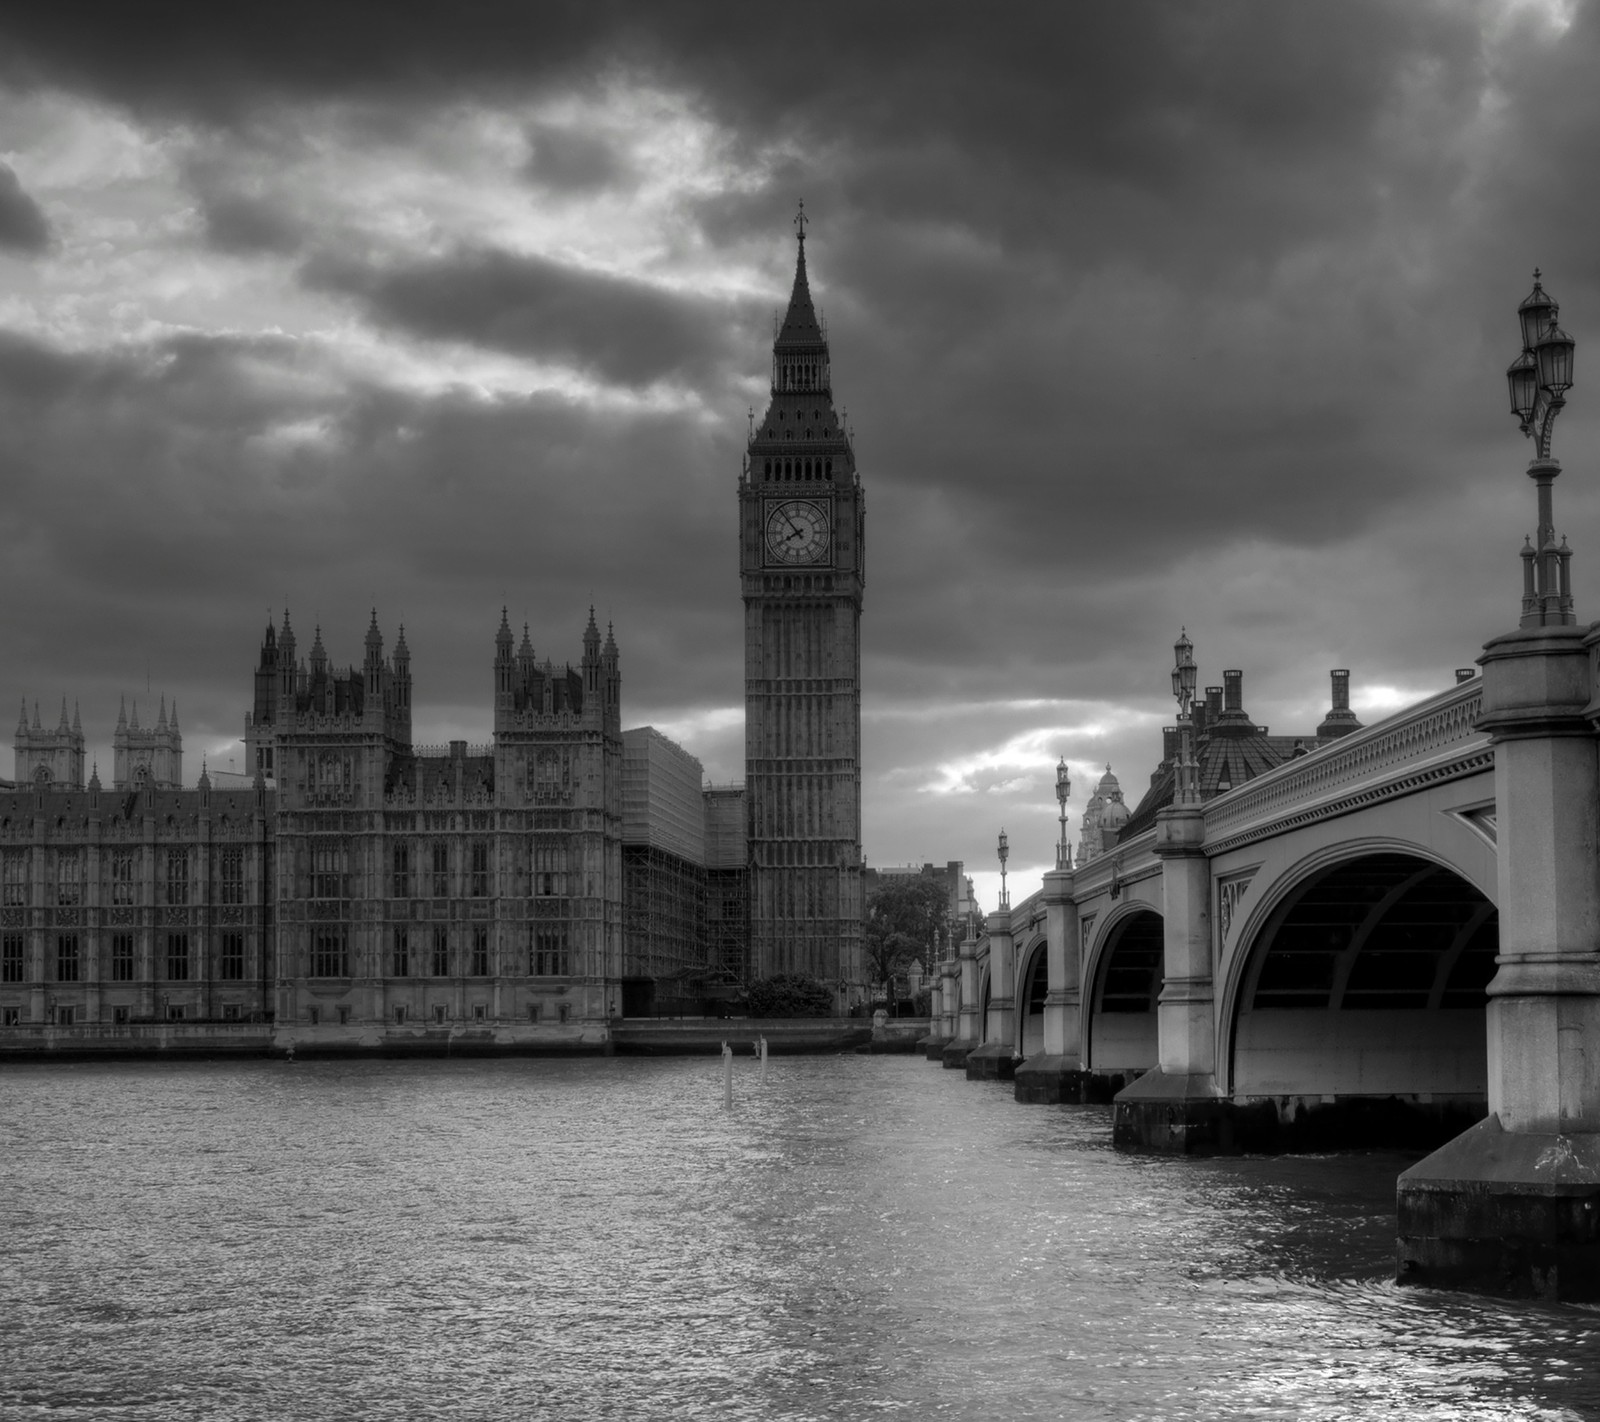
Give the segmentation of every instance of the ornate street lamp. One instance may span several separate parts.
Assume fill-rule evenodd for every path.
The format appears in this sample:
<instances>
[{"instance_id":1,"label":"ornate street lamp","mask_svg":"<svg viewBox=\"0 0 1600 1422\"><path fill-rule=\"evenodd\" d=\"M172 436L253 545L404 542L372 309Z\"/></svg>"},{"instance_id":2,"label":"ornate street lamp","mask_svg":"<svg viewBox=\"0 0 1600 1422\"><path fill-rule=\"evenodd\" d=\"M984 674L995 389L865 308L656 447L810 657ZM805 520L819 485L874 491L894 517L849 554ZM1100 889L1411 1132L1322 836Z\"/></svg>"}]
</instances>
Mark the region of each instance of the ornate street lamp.
<instances>
[{"instance_id":1,"label":"ornate street lamp","mask_svg":"<svg viewBox=\"0 0 1600 1422\"><path fill-rule=\"evenodd\" d=\"M1002 827L998 839L998 855L1000 866L1001 879L1000 902L999 907L1001 911L1009 910L1009 899L1006 884L1006 863L1009 856L1009 847L1007 835Z\"/></svg>"},{"instance_id":2,"label":"ornate street lamp","mask_svg":"<svg viewBox=\"0 0 1600 1422\"><path fill-rule=\"evenodd\" d=\"M1072 865L1070 848L1067 837L1067 817L1066 808L1071 792L1071 783L1068 769L1064 756L1059 760L1056 775L1056 796L1059 807L1060 833L1057 857L1057 870L1071 869Z\"/></svg>"},{"instance_id":3,"label":"ornate street lamp","mask_svg":"<svg viewBox=\"0 0 1600 1422\"><path fill-rule=\"evenodd\" d=\"M1178 707L1179 744L1177 762L1174 768L1174 805L1196 805L1200 800L1197 770L1193 755L1192 732L1192 715L1197 679L1197 667L1193 658L1193 644L1187 637L1185 628L1181 628L1180 637L1174 645L1175 661L1171 674L1172 688Z\"/></svg>"},{"instance_id":4,"label":"ornate street lamp","mask_svg":"<svg viewBox=\"0 0 1600 1422\"><path fill-rule=\"evenodd\" d=\"M1535 540L1526 542L1522 552L1524 575L1521 626L1570 625L1576 622L1570 585L1570 551L1564 539L1558 547L1553 526L1553 482L1561 467L1551 454L1553 423L1572 384L1574 340L1558 326L1558 305L1542 288L1540 271L1535 269L1533 290L1517 309L1524 350L1506 370L1512 412L1524 434L1534 440L1536 452L1526 471L1537 482L1538 528Z\"/></svg>"}]
</instances>

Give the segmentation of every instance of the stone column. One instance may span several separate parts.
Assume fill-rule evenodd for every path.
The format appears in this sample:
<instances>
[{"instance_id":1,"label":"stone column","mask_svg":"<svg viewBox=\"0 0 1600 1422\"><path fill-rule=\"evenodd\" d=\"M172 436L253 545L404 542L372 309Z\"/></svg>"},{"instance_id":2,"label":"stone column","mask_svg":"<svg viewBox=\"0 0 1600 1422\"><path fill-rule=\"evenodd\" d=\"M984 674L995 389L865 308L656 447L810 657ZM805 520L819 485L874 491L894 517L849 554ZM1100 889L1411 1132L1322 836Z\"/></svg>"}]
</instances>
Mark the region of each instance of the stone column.
<instances>
[{"instance_id":1,"label":"stone column","mask_svg":"<svg viewBox=\"0 0 1600 1422\"><path fill-rule=\"evenodd\" d=\"M1212 973L1210 864L1204 853L1205 820L1202 806L1184 805L1164 809L1158 815L1154 853L1162 859L1163 937L1163 987L1158 1000L1158 1067L1138 1078L1114 1098L1113 1139L1118 1148L1176 1153L1200 1153L1232 1148L1231 1124L1215 1080L1216 1046Z\"/></svg>"},{"instance_id":2,"label":"stone column","mask_svg":"<svg viewBox=\"0 0 1600 1422\"><path fill-rule=\"evenodd\" d=\"M1593 724L1600 716L1600 629L1560 625L1526 627L1485 645L1481 728L1490 730L1494 747L1500 943L1497 974L1489 985L1487 1014L1488 1116L1400 1176L1398 1191L1398 1265L1401 1282L1588 1300L1600 1299L1600 856L1600 766Z\"/></svg>"},{"instance_id":3,"label":"stone column","mask_svg":"<svg viewBox=\"0 0 1600 1422\"><path fill-rule=\"evenodd\" d=\"M966 1061L967 1079L1013 1079L1017 1057L1015 1046L1015 974L1014 951L1009 909L1003 909L989 916L986 924L989 947L990 996L983 1043L970 1052Z\"/></svg>"},{"instance_id":4,"label":"stone column","mask_svg":"<svg viewBox=\"0 0 1600 1422\"><path fill-rule=\"evenodd\" d=\"M955 1037L943 1051L943 1065L948 1068L964 1068L968 1054L978 1045L978 1017L976 952L978 943L976 917L972 916L967 921L965 934L958 948L959 990Z\"/></svg>"},{"instance_id":5,"label":"stone column","mask_svg":"<svg viewBox=\"0 0 1600 1422\"><path fill-rule=\"evenodd\" d=\"M1044 875L1042 895L1046 906L1047 948L1047 992L1044 1008L1044 1054L1024 1061L1015 1071L1015 1093L1017 1101L1047 1104L1084 1101L1084 1075L1081 1057L1081 940L1072 869L1050 871Z\"/></svg>"}]
</instances>

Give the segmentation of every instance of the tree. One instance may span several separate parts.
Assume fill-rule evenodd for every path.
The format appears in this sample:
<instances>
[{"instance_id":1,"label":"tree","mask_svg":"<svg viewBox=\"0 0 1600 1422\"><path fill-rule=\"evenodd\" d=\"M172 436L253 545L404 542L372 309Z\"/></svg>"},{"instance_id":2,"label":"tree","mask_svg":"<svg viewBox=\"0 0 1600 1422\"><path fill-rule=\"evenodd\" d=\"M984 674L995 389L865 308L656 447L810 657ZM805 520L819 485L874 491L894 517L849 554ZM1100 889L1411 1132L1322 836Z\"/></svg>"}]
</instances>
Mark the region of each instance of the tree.
<instances>
[{"instance_id":1,"label":"tree","mask_svg":"<svg viewBox=\"0 0 1600 1422\"><path fill-rule=\"evenodd\" d=\"M834 1009L834 996L825 984L803 974L777 974L750 984L747 995L747 1010L750 1016L758 1018L824 1017L831 1015Z\"/></svg>"},{"instance_id":2,"label":"tree","mask_svg":"<svg viewBox=\"0 0 1600 1422\"><path fill-rule=\"evenodd\" d=\"M949 910L948 889L944 880L905 875L882 880L867 900L863 924L863 954L869 975L888 984L892 998L894 977L920 955L930 964L935 938L946 930Z\"/></svg>"}]
</instances>

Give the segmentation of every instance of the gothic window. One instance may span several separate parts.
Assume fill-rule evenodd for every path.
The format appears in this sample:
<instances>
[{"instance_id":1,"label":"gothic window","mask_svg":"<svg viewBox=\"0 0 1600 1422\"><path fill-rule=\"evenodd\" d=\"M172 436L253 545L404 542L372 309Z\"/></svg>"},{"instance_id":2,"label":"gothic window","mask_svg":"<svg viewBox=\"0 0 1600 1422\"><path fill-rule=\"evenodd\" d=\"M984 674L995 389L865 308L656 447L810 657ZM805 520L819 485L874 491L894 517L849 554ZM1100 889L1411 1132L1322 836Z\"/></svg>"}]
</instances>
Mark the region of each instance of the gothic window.
<instances>
[{"instance_id":1,"label":"gothic window","mask_svg":"<svg viewBox=\"0 0 1600 1422\"><path fill-rule=\"evenodd\" d=\"M311 789L318 798L338 800L351 798L353 787L353 766L351 757L330 751L324 751L314 758L312 766L313 784Z\"/></svg>"},{"instance_id":2,"label":"gothic window","mask_svg":"<svg viewBox=\"0 0 1600 1422\"><path fill-rule=\"evenodd\" d=\"M320 842L313 845L312 897L316 899L336 899L349 897L348 847L342 844Z\"/></svg>"},{"instance_id":3,"label":"gothic window","mask_svg":"<svg viewBox=\"0 0 1600 1422\"><path fill-rule=\"evenodd\" d=\"M431 846L432 866L431 883L432 897L436 899L449 898L449 845L445 842L436 842Z\"/></svg>"},{"instance_id":4,"label":"gothic window","mask_svg":"<svg viewBox=\"0 0 1600 1422\"><path fill-rule=\"evenodd\" d=\"M405 926L394 928L393 938L392 975L396 977L408 977L410 973L409 948L409 933Z\"/></svg>"},{"instance_id":5,"label":"gothic window","mask_svg":"<svg viewBox=\"0 0 1600 1422\"><path fill-rule=\"evenodd\" d=\"M449 977L449 957L448 930L442 926L436 926L433 931L432 958L432 977Z\"/></svg>"},{"instance_id":6,"label":"gothic window","mask_svg":"<svg viewBox=\"0 0 1600 1422\"><path fill-rule=\"evenodd\" d=\"M823 476L825 480L832 480L832 463L831 458L824 460L824 472Z\"/></svg>"},{"instance_id":7,"label":"gothic window","mask_svg":"<svg viewBox=\"0 0 1600 1422\"><path fill-rule=\"evenodd\" d=\"M74 850L59 851L57 862L57 903L62 906L78 906L82 901L82 878L83 862L80 853Z\"/></svg>"},{"instance_id":8,"label":"gothic window","mask_svg":"<svg viewBox=\"0 0 1600 1422\"><path fill-rule=\"evenodd\" d=\"M133 981L135 976L134 939L132 934L114 934L111 943L111 977L113 981L128 982Z\"/></svg>"},{"instance_id":9,"label":"gothic window","mask_svg":"<svg viewBox=\"0 0 1600 1422\"><path fill-rule=\"evenodd\" d=\"M471 975L477 977L487 977L489 973L488 928L484 925L475 925L473 931L471 965Z\"/></svg>"},{"instance_id":10,"label":"gothic window","mask_svg":"<svg viewBox=\"0 0 1600 1422\"><path fill-rule=\"evenodd\" d=\"M489 896L489 845L482 841L474 841L471 846L471 896L480 898Z\"/></svg>"},{"instance_id":11,"label":"gothic window","mask_svg":"<svg viewBox=\"0 0 1600 1422\"><path fill-rule=\"evenodd\" d=\"M165 866L166 902L170 905L188 904L189 892L189 858L187 849L168 849Z\"/></svg>"},{"instance_id":12,"label":"gothic window","mask_svg":"<svg viewBox=\"0 0 1600 1422\"><path fill-rule=\"evenodd\" d=\"M393 847L392 862L392 898L406 898L410 896L410 869L411 863L410 846L406 844L397 844Z\"/></svg>"},{"instance_id":13,"label":"gothic window","mask_svg":"<svg viewBox=\"0 0 1600 1422\"><path fill-rule=\"evenodd\" d=\"M538 840L534 849L534 893L536 897L563 896L567 894L568 847L565 840Z\"/></svg>"},{"instance_id":14,"label":"gothic window","mask_svg":"<svg viewBox=\"0 0 1600 1422\"><path fill-rule=\"evenodd\" d=\"M187 933L175 933L167 935L166 948L166 978L171 981L186 981L189 977L189 939Z\"/></svg>"},{"instance_id":15,"label":"gothic window","mask_svg":"<svg viewBox=\"0 0 1600 1422\"><path fill-rule=\"evenodd\" d=\"M8 906L21 906L27 904L28 866L27 851L6 851L0 866L0 873L3 877L3 903Z\"/></svg>"},{"instance_id":16,"label":"gothic window","mask_svg":"<svg viewBox=\"0 0 1600 1422\"><path fill-rule=\"evenodd\" d=\"M341 925L325 925L317 928L314 934L310 976L314 978L340 978L349 976L347 929Z\"/></svg>"},{"instance_id":17,"label":"gothic window","mask_svg":"<svg viewBox=\"0 0 1600 1422\"><path fill-rule=\"evenodd\" d=\"M541 927L534 930L530 959L530 971L535 976L549 976L564 977L570 975L570 967L567 932L563 929L554 927Z\"/></svg>"},{"instance_id":18,"label":"gothic window","mask_svg":"<svg viewBox=\"0 0 1600 1422\"><path fill-rule=\"evenodd\" d=\"M113 905L120 906L132 905L135 901L135 852L131 850L115 850L111 856L111 901Z\"/></svg>"},{"instance_id":19,"label":"gothic window","mask_svg":"<svg viewBox=\"0 0 1600 1422\"><path fill-rule=\"evenodd\" d=\"M222 935L221 949L219 961L219 975L221 979L232 981L242 980L244 976L244 934L237 932L229 932Z\"/></svg>"},{"instance_id":20,"label":"gothic window","mask_svg":"<svg viewBox=\"0 0 1600 1422\"><path fill-rule=\"evenodd\" d=\"M242 846L222 846L218 853L218 902L224 905L242 905L244 901L244 850Z\"/></svg>"},{"instance_id":21,"label":"gothic window","mask_svg":"<svg viewBox=\"0 0 1600 1422\"><path fill-rule=\"evenodd\" d=\"M17 983L24 981L25 948L25 938L19 934L9 934L0 939L0 982Z\"/></svg>"}]
</instances>

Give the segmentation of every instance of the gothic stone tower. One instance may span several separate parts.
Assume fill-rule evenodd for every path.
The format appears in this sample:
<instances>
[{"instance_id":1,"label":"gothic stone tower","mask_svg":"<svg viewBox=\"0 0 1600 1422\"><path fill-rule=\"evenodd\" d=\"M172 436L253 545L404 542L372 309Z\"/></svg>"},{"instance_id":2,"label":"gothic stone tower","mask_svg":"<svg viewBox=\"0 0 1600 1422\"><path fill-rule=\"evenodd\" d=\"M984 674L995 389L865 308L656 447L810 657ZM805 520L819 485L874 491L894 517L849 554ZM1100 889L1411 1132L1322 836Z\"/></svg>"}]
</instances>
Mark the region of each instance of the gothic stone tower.
<instances>
[{"instance_id":1,"label":"gothic stone tower","mask_svg":"<svg viewBox=\"0 0 1600 1422\"><path fill-rule=\"evenodd\" d=\"M808 292L803 212L793 293L774 344L770 406L754 425L739 486L741 578L745 615L746 760L751 976L795 971L819 978L845 995L860 978L862 879L860 836L860 622L864 585L864 502L850 441L833 406L828 345Z\"/></svg>"}]
</instances>

